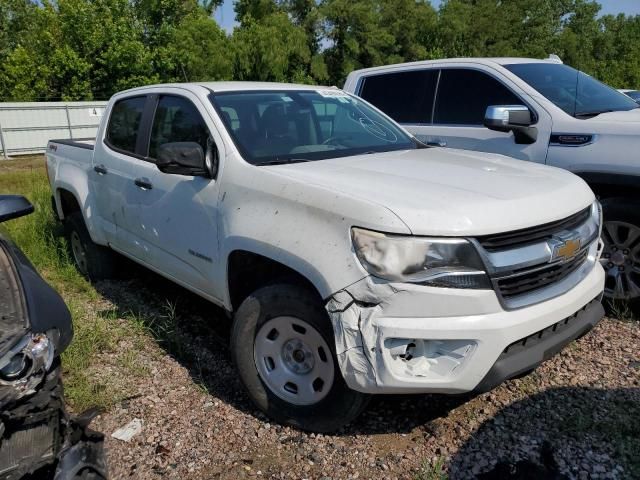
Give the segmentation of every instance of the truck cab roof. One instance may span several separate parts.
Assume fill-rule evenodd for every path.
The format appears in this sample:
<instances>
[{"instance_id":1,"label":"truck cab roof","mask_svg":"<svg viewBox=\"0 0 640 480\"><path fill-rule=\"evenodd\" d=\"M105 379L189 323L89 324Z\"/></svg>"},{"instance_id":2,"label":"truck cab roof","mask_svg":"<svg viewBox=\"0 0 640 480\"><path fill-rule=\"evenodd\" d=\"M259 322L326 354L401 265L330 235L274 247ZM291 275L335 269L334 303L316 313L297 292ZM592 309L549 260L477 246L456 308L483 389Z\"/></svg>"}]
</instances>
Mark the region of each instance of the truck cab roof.
<instances>
[{"instance_id":1,"label":"truck cab roof","mask_svg":"<svg viewBox=\"0 0 640 480\"><path fill-rule=\"evenodd\" d=\"M197 91L203 88L213 92L242 91L254 91L275 90L279 91L288 90L312 90L338 88L334 87L313 85L272 82L231 81L219 81L215 82L195 82L175 83L157 84L138 87L123 91L118 93L118 95L136 92L144 92L150 89L161 88L179 88L193 91Z\"/></svg>"}]
</instances>

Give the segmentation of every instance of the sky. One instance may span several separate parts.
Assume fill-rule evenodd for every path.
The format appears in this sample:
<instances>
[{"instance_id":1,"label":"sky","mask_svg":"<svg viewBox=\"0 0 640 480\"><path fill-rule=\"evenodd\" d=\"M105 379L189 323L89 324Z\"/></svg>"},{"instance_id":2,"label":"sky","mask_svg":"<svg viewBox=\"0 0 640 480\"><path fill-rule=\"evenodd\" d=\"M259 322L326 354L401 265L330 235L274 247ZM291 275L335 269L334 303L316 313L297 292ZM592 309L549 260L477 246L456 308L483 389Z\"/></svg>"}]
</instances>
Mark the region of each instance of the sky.
<instances>
[{"instance_id":1,"label":"sky","mask_svg":"<svg viewBox=\"0 0 640 480\"><path fill-rule=\"evenodd\" d=\"M613 14L624 13L630 15L640 14L640 0L598 0L602 7L601 14ZM223 6L215 11L215 17L219 24L226 30L230 32L236 24L235 19L235 14L233 10L233 0L225 0ZM431 0L436 9L441 0Z\"/></svg>"}]
</instances>

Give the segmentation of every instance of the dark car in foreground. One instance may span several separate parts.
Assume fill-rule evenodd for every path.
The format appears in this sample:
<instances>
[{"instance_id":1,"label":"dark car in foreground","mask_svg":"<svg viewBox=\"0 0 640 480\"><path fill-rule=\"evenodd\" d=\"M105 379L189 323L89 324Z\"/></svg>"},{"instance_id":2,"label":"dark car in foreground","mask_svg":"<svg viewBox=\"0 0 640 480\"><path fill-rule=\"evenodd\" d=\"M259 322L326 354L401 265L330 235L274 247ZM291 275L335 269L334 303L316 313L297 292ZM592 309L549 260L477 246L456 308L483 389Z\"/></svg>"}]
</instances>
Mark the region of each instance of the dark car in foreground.
<instances>
[{"instance_id":1,"label":"dark car in foreground","mask_svg":"<svg viewBox=\"0 0 640 480\"><path fill-rule=\"evenodd\" d=\"M86 428L93 415L87 414L72 419L65 409L60 372L60 355L70 343L73 336L71 316L62 298L40 276L24 254L12 241L0 225L0 480L12 480L24 478L65 480L76 479L106 479L106 469L103 452L103 436ZM0 195L0 222L30 214L34 207L22 196Z\"/></svg>"}]
</instances>

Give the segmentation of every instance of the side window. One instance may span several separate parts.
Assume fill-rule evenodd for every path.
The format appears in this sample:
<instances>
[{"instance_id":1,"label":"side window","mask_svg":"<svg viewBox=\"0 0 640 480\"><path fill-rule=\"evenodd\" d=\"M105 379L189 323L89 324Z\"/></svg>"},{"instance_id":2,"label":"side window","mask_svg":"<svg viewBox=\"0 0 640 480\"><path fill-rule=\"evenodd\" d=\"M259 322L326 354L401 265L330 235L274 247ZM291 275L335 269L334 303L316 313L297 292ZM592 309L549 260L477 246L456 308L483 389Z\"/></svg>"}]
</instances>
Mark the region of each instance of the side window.
<instances>
[{"instance_id":1,"label":"side window","mask_svg":"<svg viewBox=\"0 0 640 480\"><path fill-rule=\"evenodd\" d=\"M149 151L149 157L156 158L159 147L164 144L178 142L196 142L207 152L207 142L210 135L206 124L195 106L187 99L175 96L161 96L156 109L150 138Z\"/></svg>"},{"instance_id":2,"label":"side window","mask_svg":"<svg viewBox=\"0 0 640 480\"><path fill-rule=\"evenodd\" d=\"M380 109L399 123L431 123L431 118L435 87L437 82L438 70L416 70L376 75L365 77L360 96Z\"/></svg>"},{"instance_id":3,"label":"side window","mask_svg":"<svg viewBox=\"0 0 640 480\"><path fill-rule=\"evenodd\" d=\"M434 124L482 125L487 106L494 105L511 105L524 103L517 96L501 83L489 75L480 71L468 69L443 69L441 73L434 116Z\"/></svg>"},{"instance_id":4,"label":"side window","mask_svg":"<svg viewBox=\"0 0 640 480\"><path fill-rule=\"evenodd\" d=\"M146 97L134 97L124 99L116 102L112 110L106 134L106 140L111 146L124 151L134 153L136 149L136 145L140 123L146 100Z\"/></svg>"}]
</instances>

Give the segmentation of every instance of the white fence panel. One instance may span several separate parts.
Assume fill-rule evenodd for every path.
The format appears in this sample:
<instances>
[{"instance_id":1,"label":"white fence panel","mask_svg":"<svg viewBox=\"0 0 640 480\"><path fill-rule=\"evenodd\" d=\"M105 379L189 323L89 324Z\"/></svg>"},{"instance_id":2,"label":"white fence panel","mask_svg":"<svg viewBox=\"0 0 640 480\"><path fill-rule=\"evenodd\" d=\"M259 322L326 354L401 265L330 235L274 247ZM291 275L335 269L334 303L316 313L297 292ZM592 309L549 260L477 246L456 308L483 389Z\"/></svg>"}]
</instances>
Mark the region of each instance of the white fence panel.
<instances>
[{"instance_id":1,"label":"white fence panel","mask_svg":"<svg viewBox=\"0 0 640 480\"><path fill-rule=\"evenodd\" d=\"M5 159L11 155L41 153L45 151L47 143L50 139L78 139L95 137L103 113L107 104L106 100L92 102L30 102L0 103L0 153Z\"/></svg>"}]
</instances>

